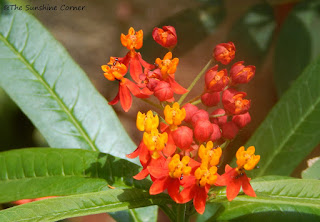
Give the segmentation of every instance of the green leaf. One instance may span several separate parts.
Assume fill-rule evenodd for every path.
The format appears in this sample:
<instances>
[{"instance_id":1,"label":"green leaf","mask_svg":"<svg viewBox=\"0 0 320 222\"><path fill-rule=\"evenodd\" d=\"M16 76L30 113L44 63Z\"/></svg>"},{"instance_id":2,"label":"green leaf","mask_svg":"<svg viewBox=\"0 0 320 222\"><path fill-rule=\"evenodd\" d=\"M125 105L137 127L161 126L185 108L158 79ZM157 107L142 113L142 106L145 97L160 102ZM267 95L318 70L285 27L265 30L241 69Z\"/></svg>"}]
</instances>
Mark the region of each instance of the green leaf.
<instances>
[{"instance_id":1,"label":"green leaf","mask_svg":"<svg viewBox=\"0 0 320 222\"><path fill-rule=\"evenodd\" d=\"M158 208L154 206L150 206L148 207L147 207L132 209L124 211L113 212L109 213L115 220L119 221L123 221L130 222L128 221L139 222L146 222L157 221L158 212Z\"/></svg>"},{"instance_id":2,"label":"green leaf","mask_svg":"<svg viewBox=\"0 0 320 222\"><path fill-rule=\"evenodd\" d=\"M305 217L320 220L320 181L316 180L290 179L285 179L259 178L259 180L252 180L251 184L256 193L257 197L251 197L244 195L240 195L230 202L225 198L225 188L219 193L217 198L212 200L215 204L222 204L221 209L216 216L218 220L230 220L248 215L248 216L261 219L266 222L266 215L270 215L270 218L275 218L276 215L281 217L285 221L289 218L298 219L296 218L302 219Z\"/></svg>"},{"instance_id":3,"label":"green leaf","mask_svg":"<svg viewBox=\"0 0 320 222\"><path fill-rule=\"evenodd\" d=\"M56 198L48 199L34 202L10 208L6 210L0 211L0 221L5 222L13 221L17 222L22 221L28 221L32 222L37 221L56 221L66 218L107 212L112 212L154 205L164 205L173 202L167 194L162 194L151 196L148 191L136 189L115 189L113 190L103 191Z\"/></svg>"},{"instance_id":4,"label":"green leaf","mask_svg":"<svg viewBox=\"0 0 320 222\"><path fill-rule=\"evenodd\" d=\"M176 46L173 51L174 56L180 57L188 51L192 49L203 40L214 32L225 17L226 12L225 11L224 2L220 0L212 0L209 2L201 4L197 7L189 8L177 13L172 16L165 19L159 24L156 26L161 28L162 26L169 25L175 27L177 34L178 42ZM159 45L154 41L150 32L144 39L144 46L140 51L144 58L152 58L163 57L167 50ZM154 60L150 61L148 62L154 62Z\"/></svg>"},{"instance_id":5,"label":"green leaf","mask_svg":"<svg viewBox=\"0 0 320 222\"><path fill-rule=\"evenodd\" d=\"M104 152L123 158L134 150L135 146L128 136L112 109L107 102L96 90L80 67L75 63L65 50L34 17L22 11L11 11L0 15L0 84L31 120L44 136L51 147L70 148L78 148Z\"/></svg>"},{"instance_id":6,"label":"green leaf","mask_svg":"<svg viewBox=\"0 0 320 222\"><path fill-rule=\"evenodd\" d=\"M232 27L228 37L226 41L231 41L235 43L237 50L237 57L246 62L246 64L253 64L257 66L262 62L268 51L270 47L273 35L276 25L273 10L271 6L266 3L256 5L249 9Z\"/></svg>"},{"instance_id":7,"label":"green leaf","mask_svg":"<svg viewBox=\"0 0 320 222\"><path fill-rule=\"evenodd\" d=\"M151 182L146 180L140 181L133 180L132 176L139 172L139 167L132 163L122 159L116 158L110 155L98 152L74 149L29 148L27 149L14 150L0 153L0 203L3 203L17 200L49 196L60 196L107 190L112 186L116 188L130 188L134 187L147 189Z\"/></svg>"},{"instance_id":8,"label":"green leaf","mask_svg":"<svg viewBox=\"0 0 320 222\"><path fill-rule=\"evenodd\" d=\"M308 165L309 167L303 171L301 175L303 179L316 179L320 180L320 157L315 157L315 158L308 160Z\"/></svg>"},{"instance_id":9,"label":"green leaf","mask_svg":"<svg viewBox=\"0 0 320 222\"><path fill-rule=\"evenodd\" d=\"M320 1L305 1L296 5L287 18L284 23L279 34L275 50L274 65L274 77L279 95L283 94L288 89L292 83L302 72L304 68L320 54L320 28L319 30L320 22Z\"/></svg>"},{"instance_id":10,"label":"green leaf","mask_svg":"<svg viewBox=\"0 0 320 222\"><path fill-rule=\"evenodd\" d=\"M274 107L260 126L246 144L246 147L251 146L255 146L257 154L261 155L261 159L259 163L259 169L253 171L253 173L260 176L269 174L280 175L290 175L295 168L305 157L320 141L320 86L320 58L317 58L294 83L288 91L283 95L278 103Z\"/></svg>"}]
</instances>

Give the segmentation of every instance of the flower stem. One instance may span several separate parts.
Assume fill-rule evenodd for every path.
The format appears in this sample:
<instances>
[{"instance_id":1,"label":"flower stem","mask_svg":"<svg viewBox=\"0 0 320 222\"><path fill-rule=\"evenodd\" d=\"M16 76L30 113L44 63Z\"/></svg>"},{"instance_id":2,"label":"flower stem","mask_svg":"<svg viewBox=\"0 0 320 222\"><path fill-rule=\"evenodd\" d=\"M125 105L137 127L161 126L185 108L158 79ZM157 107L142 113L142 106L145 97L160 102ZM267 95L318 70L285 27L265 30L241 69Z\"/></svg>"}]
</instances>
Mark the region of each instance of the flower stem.
<instances>
[{"instance_id":1,"label":"flower stem","mask_svg":"<svg viewBox=\"0 0 320 222\"><path fill-rule=\"evenodd\" d=\"M210 115L210 117L215 118L225 116L227 114L218 114L214 115Z\"/></svg>"},{"instance_id":2,"label":"flower stem","mask_svg":"<svg viewBox=\"0 0 320 222\"><path fill-rule=\"evenodd\" d=\"M195 101L190 104L196 105L200 103L201 103L201 99L199 99Z\"/></svg>"},{"instance_id":3,"label":"flower stem","mask_svg":"<svg viewBox=\"0 0 320 222\"><path fill-rule=\"evenodd\" d=\"M159 109L163 109L162 108L160 105L153 102L147 99L141 98L141 100Z\"/></svg>"},{"instance_id":4,"label":"flower stem","mask_svg":"<svg viewBox=\"0 0 320 222\"><path fill-rule=\"evenodd\" d=\"M187 210L187 204L178 204L177 207L176 221L179 222L187 222L189 218L189 216Z\"/></svg>"},{"instance_id":5,"label":"flower stem","mask_svg":"<svg viewBox=\"0 0 320 222\"><path fill-rule=\"evenodd\" d=\"M181 104L189 93L193 88L197 82L205 72L211 65L213 61L212 58L199 73L190 85L187 90L188 90L188 92L182 95L178 101L179 104Z\"/></svg>"}]
</instances>

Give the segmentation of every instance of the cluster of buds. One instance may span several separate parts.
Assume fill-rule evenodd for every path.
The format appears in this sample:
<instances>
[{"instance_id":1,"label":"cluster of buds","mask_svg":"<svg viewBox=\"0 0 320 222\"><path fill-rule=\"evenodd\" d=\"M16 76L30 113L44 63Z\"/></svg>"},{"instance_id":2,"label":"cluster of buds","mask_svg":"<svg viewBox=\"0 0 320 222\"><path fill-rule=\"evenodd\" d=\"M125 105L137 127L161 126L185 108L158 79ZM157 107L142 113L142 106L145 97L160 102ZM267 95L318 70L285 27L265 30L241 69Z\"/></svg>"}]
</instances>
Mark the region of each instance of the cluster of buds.
<instances>
[{"instance_id":1,"label":"cluster of buds","mask_svg":"<svg viewBox=\"0 0 320 222\"><path fill-rule=\"evenodd\" d=\"M148 98L153 94L159 101L160 105L163 109L163 116L151 110L146 113L138 112L136 124L138 130L143 131L143 138L135 151L127 155L128 159L138 157L143 168L134 178L140 181L150 175L153 182L149 191L151 195L156 195L166 190L172 199L178 203L187 203L193 199L193 204L197 212L201 214L204 212L209 190L215 186L227 186L227 198L231 201L239 194L241 186L245 194L255 197L256 195L250 184L250 179L246 175L245 171L254 169L260 160L260 156L255 154L255 149L252 145L246 150L241 146L236 153L237 167L233 168L226 164L224 175L219 176L217 172L220 159L223 154L223 150L237 134L239 130L248 124L252 120L249 113L250 101L244 98L247 93L238 91L234 88L239 84L248 83L253 77L255 73L255 66L244 66L242 61L234 64L228 73L227 69L219 70L217 64L205 72L205 85L202 93L181 107L181 104L186 95L182 96L178 102L174 102L174 94L185 94L189 92L177 83L174 76L180 59L172 57L172 50L177 43L177 37L175 29L169 25L162 28L154 28L152 35L156 42L170 51L162 59L157 58L154 64L150 64L143 60L141 55L134 50L142 47L142 31L136 32L130 27L128 35L121 34L121 43L130 50L126 56L122 58L111 57L110 62L102 67L107 79L119 81L119 93L110 104L114 104L120 100L122 106L125 111L129 111L132 101L130 92L138 98ZM235 47L232 42L219 44L215 48L210 63L214 60L224 65L228 64L235 58ZM124 77L128 69L135 83ZM206 109L200 109L195 105L202 102ZM208 108L216 107L209 113Z\"/></svg>"}]
</instances>

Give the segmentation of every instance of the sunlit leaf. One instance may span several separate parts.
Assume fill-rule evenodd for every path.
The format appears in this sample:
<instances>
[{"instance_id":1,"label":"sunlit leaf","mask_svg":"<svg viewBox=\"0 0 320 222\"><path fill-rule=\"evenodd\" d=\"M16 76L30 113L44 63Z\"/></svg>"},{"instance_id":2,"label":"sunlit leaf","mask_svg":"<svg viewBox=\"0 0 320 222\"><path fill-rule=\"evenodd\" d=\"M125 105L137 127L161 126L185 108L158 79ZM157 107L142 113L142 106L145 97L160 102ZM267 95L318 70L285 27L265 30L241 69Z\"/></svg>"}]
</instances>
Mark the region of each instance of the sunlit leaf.
<instances>
[{"instance_id":1,"label":"sunlit leaf","mask_svg":"<svg viewBox=\"0 0 320 222\"><path fill-rule=\"evenodd\" d=\"M47 196L60 196L113 189L138 187L136 188L148 188L150 181L136 181L131 177L139 172L139 167L132 163L122 159L116 158L110 155L98 152L75 149L28 148L29 149L14 150L0 153L0 191L0 203L3 203L17 200L35 198Z\"/></svg>"},{"instance_id":2,"label":"sunlit leaf","mask_svg":"<svg viewBox=\"0 0 320 222\"><path fill-rule=\"evenodd\" d=\"M125 210L154 205L163 205L168 203L172 203L172 201L168 195L164 194L155 195L151 196L147 191L136 189L113 189L115 190L102 191L98 192L74 195L65 197L61 197L37 201L0 211L0 221L5 222L13 221L17 222L22 221L28 221L32 222L37 221L44 221L48 222L53 221L57 221L66 218L81 216L86 215Z\"/></svg>"},{"instance_id":3,"label":"sunlit leaf","mask_svg":"<svg viewBox=\"0 0 320 222\"><path fill-rule=\"evenodd\" d=\"M288 219L292 219L296 221L308 219L319 220L320 218L320 181L316 180L288 179L286 178L268 177L264 179L262 178L251 181L252 186L256 193L257 197L251 197L241 194L232 201L230 203L225 196L225 189L220 191L217 198L210 201L216 204L213 205L221 205L218 210L218 214L210 216L208 211L198 220L200 221L212 221L213 216L219 221L231 220L237 218L237 220L242 221L240 217L255 218L259 221L272 221L269 219L277 219L276 215L283 221L288 221ZM199 220L204 216L206 216L206 220Z\"/></svg>"},{"instance_id":4,"label":"sunlit leaf","mask_svg":"<svg viewBox=\"0 0 320 222\"><path fill-rule=\"evenodd\" d=\"M45 137L50 146L64 148L78 148L109 153L118 157L125 158L125 154L131 153L136 147L128 136L112 109L107 102L96 90L80 67L75 63L65 50L47 31L35 18L22 11L8 11L0 15L0 85L18 105Z\"/></svg>"}]
</instances>

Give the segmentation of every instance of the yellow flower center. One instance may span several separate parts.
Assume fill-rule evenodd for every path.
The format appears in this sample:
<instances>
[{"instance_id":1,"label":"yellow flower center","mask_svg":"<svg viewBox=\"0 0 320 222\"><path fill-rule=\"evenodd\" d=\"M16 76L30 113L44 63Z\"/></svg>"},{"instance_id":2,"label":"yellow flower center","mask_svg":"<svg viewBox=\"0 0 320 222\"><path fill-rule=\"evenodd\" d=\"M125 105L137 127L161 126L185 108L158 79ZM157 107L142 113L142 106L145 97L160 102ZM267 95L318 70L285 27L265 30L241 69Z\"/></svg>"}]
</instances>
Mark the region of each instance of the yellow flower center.
<instances>
[{"instance_id":1,"label":"yellow flower center","mask_svg":"<svg viewBox=\"0 0 320 222\"><path fill-rule=\"evenodd\" d=\"M160 151L162 151L166 144L168 140L168 136L166 132L162 133L159 133L158 129L152 129L150 132L150 133L145 132L143 135L143 141L146 146L148 149L148 150L152 151L152 158L157 159L160 157Z\"/></svg>"},{"instance_id":2,"label":"yellow flower center","mask_svg":"<svg viewBox=\"0 0 320 222\"><path fill-rule=\"evenodd\" d=\"M176 101L171 108L169 105L166 106L164 110L165 120L171 127L172 129L181 124L181 122L185 119L186 115L186 112L184 108L180 109L180 106Z\"/></svg>"},{"instance_id":3,"label":"yellow flower center","mask_svg":"<svg viewBox=\"0 0 320 222\"><path fill-rule=\"evenodd\" d=\"M170 52L168 52L164 57L162 61L160 58L157 58L155 62L158 66L160 69L162 75L165 80L167 78L169 74L174 74L176 71L177 66L179 62L179 59L177 58L172 59L172 53Z\"/></svg>"},{"instance_id":4,"label":"yellow flower center","mask_svg":"<svg viewBox=\"0 0 320 222\"><path fill-rule=\"evenodd\" d=\"M201 159L202 165L205 167L209 167L218 165L219 162L222 154L222 149L219 147L215 149L211 149L213 148L213 143L214 142L210 141L208 143L207 141L206 147L203 145L200 146L198 152L198 154Z\"/></svg>"},{"instance_id":5,"label":"yellow flower center","mask_svg":"<svg viewBox=\"0 0 320 222\"><path fill-rule=\"evenodd\" d=\"M260 159L260 155L254 155L255 151L255 147L254 146L250 146L245 152L245 150L244 146L243 146L239 148L236 154L238 168L239 170L243 169L248 170L252 170L258 163Z\"/></svg>"},{"instance_id":6,"label":"yellow flower center","mask_svg":"<svg viewBox=\"0 0 320 222\"><path fill-rule=\"evenodd\" d=\"M159 119L158 115L153 115L152 111L150 109L147 113L147 114L142 113L139 111L137 115L136 125L137 127L140 131L144 131L148 133L150 133L152 129L157 129L159 125Z\"/></svg>"},{"instance_id":7,"label":"yellow flower center","mask_svg":"<svg viewBox=\"0 0 320 222\"><path fill-rule=\"evenodd\" d=\"M175 154L172 158L168 165L169 171L169 176L173 178L178 178L180 179L184 174L184 176L188 176L189 175L191 171L191 167L186 165L189 163L190 159L190 157L186 156L183 157L181 161L180 160L180 156L179 154Z\"/></svg>"},{"instance_id":8,"label":"yellow flower center","mask_svg":"<svg viewBox=\"0 0 320 222\"><path fill-rule=\"evenodd\" d=\"M206 184L212 185L216 182L217 178L217 167L215 166L210 167L209 169L206 167L202 165L200 167L199 166L195 172L195 176L198 181L198 185L202 187L205 186L206 186Z\"/></svg>"}]
</instances>

